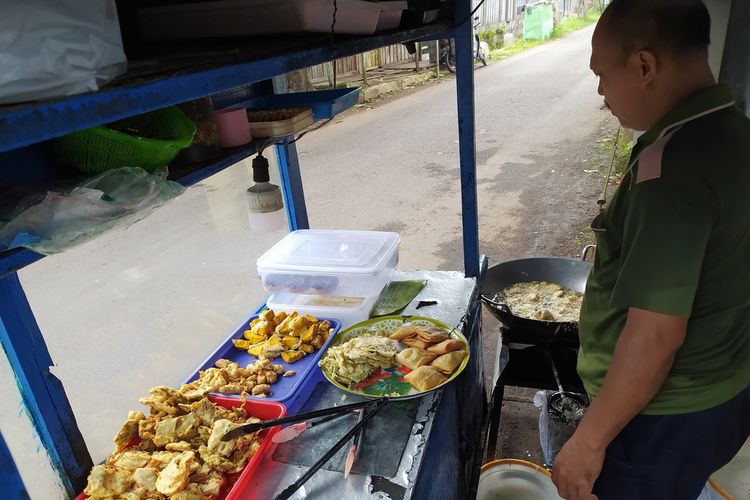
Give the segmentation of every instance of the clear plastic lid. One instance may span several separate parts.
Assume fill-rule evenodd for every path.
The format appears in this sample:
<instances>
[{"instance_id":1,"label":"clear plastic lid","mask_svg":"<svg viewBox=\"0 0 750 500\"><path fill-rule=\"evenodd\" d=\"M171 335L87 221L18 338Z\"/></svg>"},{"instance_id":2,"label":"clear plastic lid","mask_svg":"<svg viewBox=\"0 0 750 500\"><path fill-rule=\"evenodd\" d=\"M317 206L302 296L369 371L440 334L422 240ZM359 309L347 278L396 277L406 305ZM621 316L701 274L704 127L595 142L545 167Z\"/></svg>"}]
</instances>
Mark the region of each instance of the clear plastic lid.
<instances>
[{"instance_id":1,"label":"clear plastic lid","mask_svg":"<svg viewBox=\"0 0 750 500\"><path fill-rule=\"evenodd\" d=\"M286 236L258 259L257 264L259 273L272 272L320 273L324 272L334 274L377 274L382 271L398 248L400 237L398 233L386 232L340 230L297 230Z\"/></svg>"}]
</instances>

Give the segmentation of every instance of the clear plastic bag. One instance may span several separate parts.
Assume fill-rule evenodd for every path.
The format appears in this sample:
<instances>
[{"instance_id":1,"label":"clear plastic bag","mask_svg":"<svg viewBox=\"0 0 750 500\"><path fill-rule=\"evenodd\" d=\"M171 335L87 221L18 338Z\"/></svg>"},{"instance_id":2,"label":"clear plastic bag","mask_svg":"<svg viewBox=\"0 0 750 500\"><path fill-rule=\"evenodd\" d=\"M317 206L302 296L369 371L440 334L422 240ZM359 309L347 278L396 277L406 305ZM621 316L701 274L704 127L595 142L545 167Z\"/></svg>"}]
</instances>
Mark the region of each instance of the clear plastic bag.
<instances>
[{"instance_id":1,"label":"clear plastic bag","mask_svg":"<svg viewBox=\"0 0 750 500\"><path fill-rule=\"evenodd\" d=\"M533 401L536 407L540 409L539 428L540 443L543 453L546 465L550 466L554 463L554 459L559 451L567 441L574 433L578 423L583 416L583 412L578 413L570 418L561 418L550 411L549 404L551 396L557 393L554 391L540 391L535 394Z\"/></svg>"},{"instance_id":2,"label":"clear plastic bag","mask_svg":"<svg viewBox=\"0 0 750 500\"><path fill-rule=\"evenodd\" d=\"M167 179L165 170L152 175L138 167L127 167L107 171L82 183L66 193L48 192L44 199L24 208L11 220L0 228L0 245L7 247L25 246L43 254L55 254L86 241L114 227L126 227L144 218L156 208L184 192L184 187Z\"/></svg>"}]
</instances>

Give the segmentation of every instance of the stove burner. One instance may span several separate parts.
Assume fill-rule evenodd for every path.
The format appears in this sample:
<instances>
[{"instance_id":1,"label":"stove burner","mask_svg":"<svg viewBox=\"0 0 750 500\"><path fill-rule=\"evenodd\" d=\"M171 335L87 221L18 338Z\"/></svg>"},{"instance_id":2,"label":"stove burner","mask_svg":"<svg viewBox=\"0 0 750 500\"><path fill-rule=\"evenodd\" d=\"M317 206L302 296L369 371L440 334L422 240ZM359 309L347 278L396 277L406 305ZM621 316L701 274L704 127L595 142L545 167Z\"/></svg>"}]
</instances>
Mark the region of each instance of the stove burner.
<instances>
[{"instance_id":1,"label":"stove burner","mask_svg":"<svg viewBox=\"0 0 750 500\"><path fill-rule=\"evenodd\" d=\"M581 419L587 404L580 395L568 392L555 392L549 399L549 411L552 416L566 423L575 422Z\"/></svg>"},{"instance_id":2,"label":"stove burner","mask_svg":"<svg viewBox=\"0 0 750 500\"><path fill-rule=\"evenodd\" d=\"M518 329L513 329L501 324L499 329L502 336L503 343L523 344L534 345L555 345L572 347L577 348L580 344L577 332L562 332L553 336L541 336L533 332L528 332Z\"/></svg>"}]
</instances>

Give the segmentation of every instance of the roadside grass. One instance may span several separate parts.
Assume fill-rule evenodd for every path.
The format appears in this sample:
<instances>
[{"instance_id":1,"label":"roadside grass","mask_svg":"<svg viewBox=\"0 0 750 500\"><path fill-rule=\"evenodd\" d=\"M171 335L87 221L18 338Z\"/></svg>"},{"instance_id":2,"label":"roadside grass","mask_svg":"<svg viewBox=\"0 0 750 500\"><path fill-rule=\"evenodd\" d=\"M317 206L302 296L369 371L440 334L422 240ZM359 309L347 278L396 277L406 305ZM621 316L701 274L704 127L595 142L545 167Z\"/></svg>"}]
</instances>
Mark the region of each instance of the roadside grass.
<instances>
[{"instance_id":1,"label":"roadside grass","mask_svg":"<svg viewBox=\"0 0 750 500\"><path fill-rule=\"evenodd\" d=\"M556 39L574 31L581 29L597 21L601 15L601 11L597 9L589 9L586 16L575 16L562 19L552 30L551 39Z\"/></svg>"},{"instance_id":2,"label":"roadside grass","mask_svg":"<svg viewBox=\"0 0 750 500\"><path fill-rule=\"evenodd\" d=\"M501 60L523 51L543 44L552 40L558 39L572 32L583 28L597 21L601 15L600 9L590 9L586 16L575 16L562 19L553 29L550 38L543 40L520 40L510 45L491 51L488 58L490 60Z\"/></svg>"},{"instance_id":3,"label":"roadside grass","mask_svg":"<svg viewBox=\"0 0 750 500\"><path fill-rule=\"evenodd\" d=\"M597 150L602 156L602 175L606 176L611 162L614 161L613 167L612 181L618 181L624 174L628 164L633 143L632 136L632 131L620 130L619 135L617 129L611 129L604 133L597 143ZM614 153L614 160L612 158Z\"/></svg>"}]
</instances>

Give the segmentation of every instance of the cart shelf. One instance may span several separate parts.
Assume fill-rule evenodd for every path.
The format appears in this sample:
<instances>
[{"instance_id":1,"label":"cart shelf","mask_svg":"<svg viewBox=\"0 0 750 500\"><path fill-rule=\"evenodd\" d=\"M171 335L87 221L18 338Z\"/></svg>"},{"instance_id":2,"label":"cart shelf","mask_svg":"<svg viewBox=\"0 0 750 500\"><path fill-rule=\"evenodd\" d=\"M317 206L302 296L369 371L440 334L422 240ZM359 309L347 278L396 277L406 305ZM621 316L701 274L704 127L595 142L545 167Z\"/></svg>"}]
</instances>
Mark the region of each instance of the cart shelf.
<instances>
[{"instance_id":1,"label":"cart shelf","mask_svg":"<svg viewBox=\"0 0 750 500\"><path fill-rule=\"evenodd\" d=\"M0 153L53 138L75 131L235 88L259 82L284 73L384 46L419 39L445 37L452 28L450 23L443 22L417 28L363 37L337 36L333 44L329 35L318 35L299 37L274 38L264 42L254 39L242 42L246 47L231 46L209 52L204 48L197 52L188 44L181 45L178 53L167 53L155 60L131 61L129 72L96 92L40 102L0 107Z\"/></svg>"}]
</instances>

